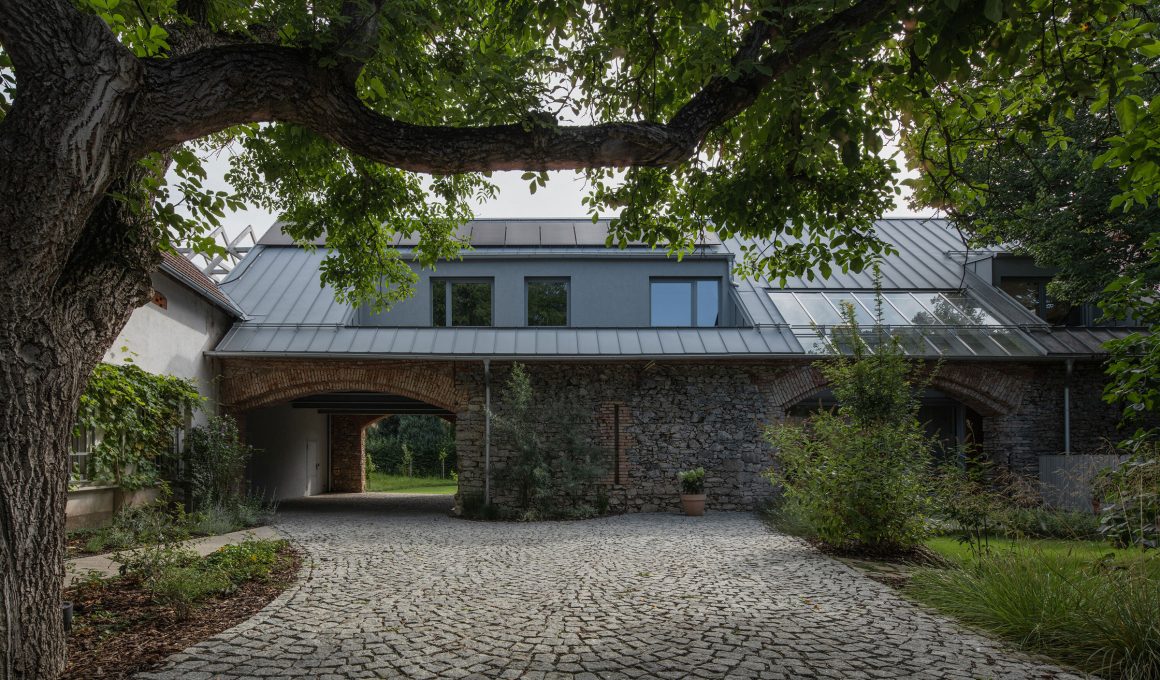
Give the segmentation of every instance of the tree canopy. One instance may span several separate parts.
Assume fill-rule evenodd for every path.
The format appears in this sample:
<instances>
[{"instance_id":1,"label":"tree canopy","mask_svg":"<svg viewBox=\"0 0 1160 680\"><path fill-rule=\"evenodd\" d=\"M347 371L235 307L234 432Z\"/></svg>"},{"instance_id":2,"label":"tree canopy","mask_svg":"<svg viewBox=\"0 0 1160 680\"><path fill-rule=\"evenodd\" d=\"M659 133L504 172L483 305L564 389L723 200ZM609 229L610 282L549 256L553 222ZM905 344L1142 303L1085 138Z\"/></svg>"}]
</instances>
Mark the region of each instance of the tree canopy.
<instances>
[{"instance_id":1,"label":"tree canopy","mask_svg":"<svg viewBox=\"0 0 1160 680\"><path fill-rule=\"evenodd\" d=\"M958 176L978 189L981 200L947 208L952 221L979 247L1002 246L1032 257L1039 265L1056 271L1048 289L1054 298L1073 303L1095 302L1106 286L1125 272L1137 270L1149 260L1149 240L1160 224L1160 208L1153 203L1110 209L1112 201L1121 194L1127 171L1121 167L1094 167L1094 160L1110 148L1106 139L1116 128L1115 118L1108 109L1095 113L1080 108L1073 120L1062 120L1062 131L1072 140L1068 143L1051 145L1042 139L1029 143L1008 143L974 149L956 168Z\"/></svg>"},{"instance_id":2,"label":"tree canopy","mask_svg":"<svg viewBox=\"0 0 1160 680\"><path fill-rule=\"evenodd\" d=\"M689 248L696 233L711 228L726 236L793 236L794 242L750 253L743 265L778 277L834 267L860 269L885 248L870 227L897 195L895 161L879 153L901 128L911 159L926 171L927 182L958 199L974 185L946 188L972 147L1001 140L1067 142L1065 122L1084 109L1106 107L1112 91L1121 126L1101 157L1104 163L1133 165L1124 200L1146 203L1154 181L1142 162L1153 123L1147 101L1134 94L1160 44L1141 7L1131 3L965 0L910 4L881 0L836 3L626 2L443 0L397 3L351 0L298 3L215 0L78 0L77 7L98 17L141 64L149 108L167 112L142 148L142 163L159 163L166 151L179 179L166 185L153 177L148 197L162 242L190 241L211 250L200 234L240 201L252 201L285 216L289 233L307 242L326 232L331 247L324 274L346 300L384 302L409 292L410 274L390 247L396 232L419 232L419 257L428 264L455 251L454 227L471 215L472 199L493 195L490 170L523 168L533 189L548 169L579 168L588 175L591 213L623 208L614 237ZM203 158L231 146L234 196L204 190ZM23 68L19 25L0 36L15 71L5 73L3 110L11 108ZM623 183L611 181L614 167L630 167ZM398 286L379 287L383 272Z\"/></svg>"},{"instance_id":3,"label":"tree canopy","mask_svg":"<svg viewBox=\"0 0 1160 680\"><path fill-rule=\"evenodd\" d=\"M1109 125L1093 165L1118 169L1112 208L1154 207L1160 182L1160 106L1150 93L1160 41L1144 0L837 0L833 2L709 0L624 1L534 0L0 0L0 297L0 622L0 677L53 677L64 662L59 595L69 423L59 414L75 412L84 381L147 291L159 250L187 244L212 252L206 229L247 200L285 216L287 233L304 243L328 236L323 277L345 301L382 305L409 293L414 280L392 246L398 232L419 233L417 256L427 266L456 251L455 230L478 198L493 195L492 170L523 170L530 187L542 186L550 170L580 170L588 180L591 213L621 208L610 241L639 240L685 252L703 230L766 241L745 251L739 270L777 278L868 267L886 249L871 227L897 194L896 160L881 153L893 139L919 171L918 201L965 210L988 199L983 188L959 171L971 153L990 147L1065 149L1074 142L1066 121L1101 114ZM234 194L207 190L204 158L230 148ZM1117 288L1140 298L1156 288L1143 268Z\"/></svg>"}]
</instances>

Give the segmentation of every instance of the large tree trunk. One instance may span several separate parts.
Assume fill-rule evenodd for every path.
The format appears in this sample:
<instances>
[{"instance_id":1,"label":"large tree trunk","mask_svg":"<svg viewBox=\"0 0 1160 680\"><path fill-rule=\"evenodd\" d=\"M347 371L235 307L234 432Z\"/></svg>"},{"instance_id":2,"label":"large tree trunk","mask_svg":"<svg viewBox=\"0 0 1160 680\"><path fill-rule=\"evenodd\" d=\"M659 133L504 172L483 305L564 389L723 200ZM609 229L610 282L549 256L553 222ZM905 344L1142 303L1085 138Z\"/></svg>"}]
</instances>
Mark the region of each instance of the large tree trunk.
<instances>
[{"instance_id":1,"label":"large tree trunk","mask_svg":"<svg viewBox=\"0 0 1160 680\"><path fill-rule=\"evenodd\" d=\"M71 419L80 392L76 366L92 367L91 359L66 343L43 341L60 336L60 320L49 318L19 320L15 328L6 327L0 345L0 441L0 561L3 566L0 588L0 614L5 628L0 650L8 665L0 674L4 678L54 678L64 666L64 641L60 611L64 548L64 515L68 476L68 442ZM36 349L26 355L23 349L35 342Z\"/></svg>"},{"instance_id":2,"label":"large tree trunk","mask_svg":"<svg viewBox=\"0 0 1160 680\"><path fill-rule=\"evenodd\" d=\"M65 274L51 290L25 286L23 281L8 279L0 283L0 297L9 305L0 319L0 574L0 658L6 660L0 678L52 678L64 668L65 652L60 609L64 552L64 529L71 434L80 394L96 363L111 344L136 305L148 298L148 270L156 260L147 231L113 218L119 208L111 202L95 213L93 222L78 243Z\"/></svg>"}]
</instances>

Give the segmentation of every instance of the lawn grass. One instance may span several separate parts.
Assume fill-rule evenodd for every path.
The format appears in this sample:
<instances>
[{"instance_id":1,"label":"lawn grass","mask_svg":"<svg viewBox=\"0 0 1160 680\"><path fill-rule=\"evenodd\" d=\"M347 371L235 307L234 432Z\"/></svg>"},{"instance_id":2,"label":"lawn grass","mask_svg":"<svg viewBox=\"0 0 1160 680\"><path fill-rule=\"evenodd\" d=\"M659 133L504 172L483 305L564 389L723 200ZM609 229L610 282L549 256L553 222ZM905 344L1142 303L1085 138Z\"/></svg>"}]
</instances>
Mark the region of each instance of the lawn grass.
<instances>
[{"instance_id":1,"label":"lawn grass","mask_svg":"<svg viewBox=\"0 0 1160 680\"><path fill-rule=\"evenodd\" d=\"M1142 679L1160 678L1160 558L1155 551L1117 550L1103 543L1089 541L992 539L989 552L979 559L953 537L931 539L926 545L959 566L947 568L920 568L912 573L906 594L969 625L977 626L1030 651L1042 653L1064 663L1105 678Z\"/></svg>"},{"instance_id":2,"label":"lawn grass","mask_svg":"<svg viewBox=\"0 0 1160 680\"><path fill-rule=\"evenodd\" d=\"M1070 540L1058 539L1012 539L992 536L987 543L992 554L1000 554L1008 552L1026 552L1031 551L1054 557L1070 557L1083 562L1099 561L1111 556L1111 560L1116 563L1132 561L1145 556L1145 551L1138 548L1118 549L1103 541ZM974 554L970 545L961 541L955 536L938 536L927 539L925 545L935 552L958 564L966 564L974 560Z\"/></svg>"},{"instance_id":3,"label":"lawn grass","mask_svg":"<svg viewBox=\"0 0 1160 680\"><path fill-rule=\"evenodd\" d=\"M455 494L457 490L457 483L452 478L424 477L409 477L401 475L394 475L378 472L370 472L367 478L366 489L370 492L404 493L419 494Z\"/></svg>"}]
</instances>

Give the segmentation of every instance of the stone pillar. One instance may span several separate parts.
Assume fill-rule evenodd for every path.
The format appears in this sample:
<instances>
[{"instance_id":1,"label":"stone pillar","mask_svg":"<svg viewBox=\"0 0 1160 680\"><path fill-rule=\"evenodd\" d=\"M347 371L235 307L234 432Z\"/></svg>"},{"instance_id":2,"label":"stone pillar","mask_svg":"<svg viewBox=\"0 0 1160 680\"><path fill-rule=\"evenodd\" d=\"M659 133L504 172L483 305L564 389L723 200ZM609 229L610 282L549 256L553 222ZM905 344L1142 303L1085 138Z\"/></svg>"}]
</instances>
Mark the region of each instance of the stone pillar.
<instances>
[{"instance_id":1,"label":"stone pillar","mask_svg":"<svg viewBox=\"0 0 1160 680\"><path fill-rule=\"evenodd\" d=\"M334 415L331 419L330 448L330 477L331 491L341 493L360 493L365 491L366 464L365 459L365 427L375 419L364 416Z\"/></svg>"}]
</instances>

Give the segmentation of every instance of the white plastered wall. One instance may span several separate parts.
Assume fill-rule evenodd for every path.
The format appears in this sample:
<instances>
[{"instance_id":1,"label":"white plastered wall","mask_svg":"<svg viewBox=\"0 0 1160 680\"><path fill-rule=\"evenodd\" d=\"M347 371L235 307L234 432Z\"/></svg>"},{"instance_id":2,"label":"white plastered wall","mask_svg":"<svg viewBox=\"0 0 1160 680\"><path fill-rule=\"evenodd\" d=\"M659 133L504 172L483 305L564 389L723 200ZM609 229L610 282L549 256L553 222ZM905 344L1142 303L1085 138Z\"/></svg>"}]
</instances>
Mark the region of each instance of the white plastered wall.
<instances>
[{"instance_id":1,"label":"white plastered wall","mask_svg":"<svg viewBox=\"0 0 1160 680\"><path fill-rule=\"evenodd\" d=\"M314 495L325 492L328 486L329 457L327 416L312 409L297 409L287 404L250 410L245 415L245 429L247 441L258 450L251 460L248 472L254 491L268 498L286 499Z\"/></svg>"}]
</instances>

